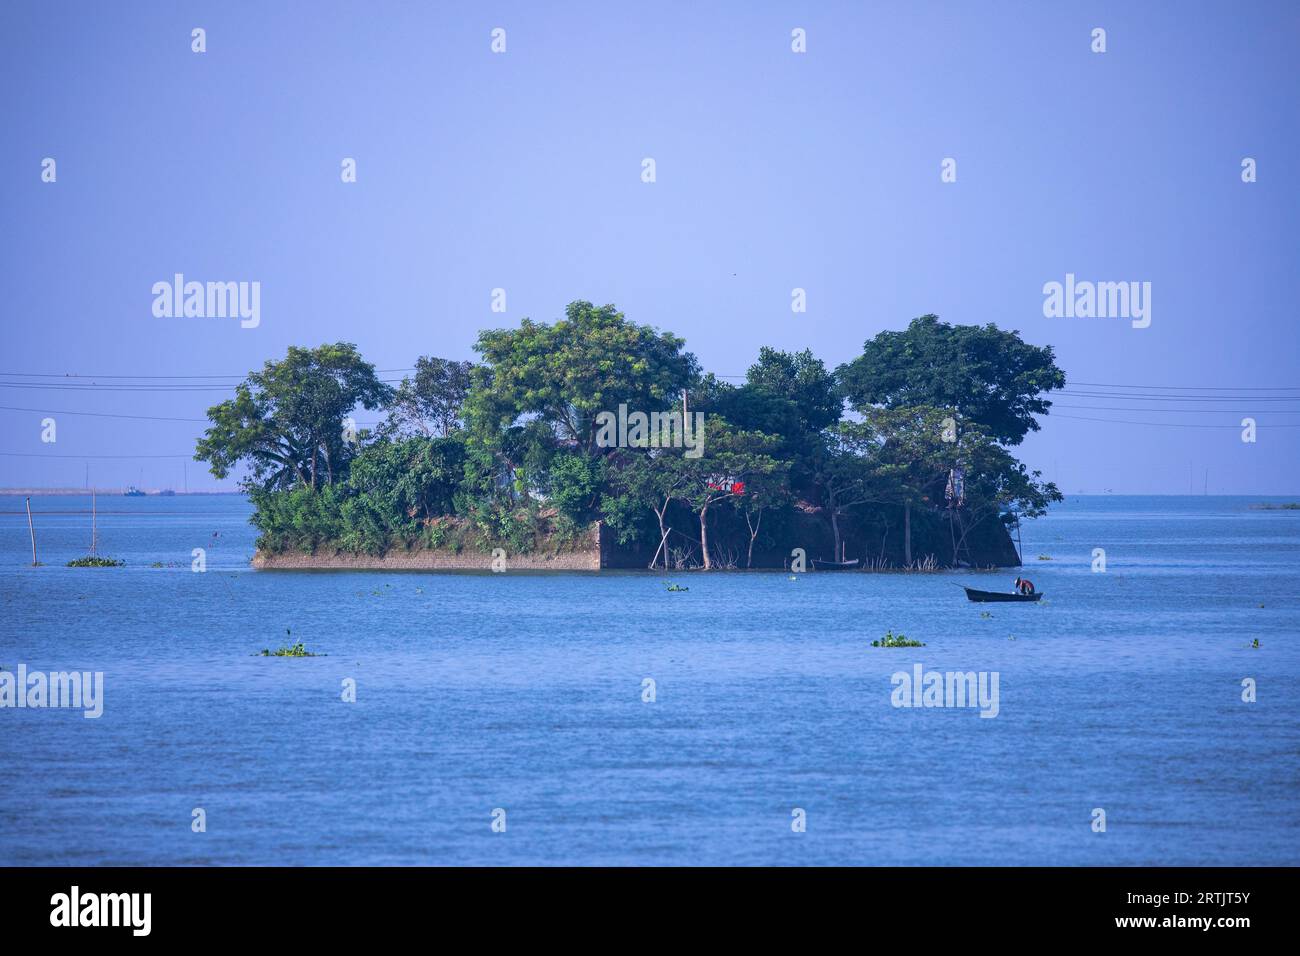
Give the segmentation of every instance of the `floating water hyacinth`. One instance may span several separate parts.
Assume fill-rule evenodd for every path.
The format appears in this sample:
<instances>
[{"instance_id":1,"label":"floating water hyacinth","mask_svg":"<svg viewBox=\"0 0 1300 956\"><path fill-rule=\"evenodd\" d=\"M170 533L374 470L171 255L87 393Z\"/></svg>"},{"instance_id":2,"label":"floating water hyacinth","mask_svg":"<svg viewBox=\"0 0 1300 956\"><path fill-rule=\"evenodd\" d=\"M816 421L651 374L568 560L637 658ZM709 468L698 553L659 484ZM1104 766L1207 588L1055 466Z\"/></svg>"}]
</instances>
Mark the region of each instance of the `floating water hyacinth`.
<instances>
[{"instance_id":1,"label":"floating water hyacinth","mask_svg":"<svg viewBox=\"0 0 1300 956\"><path fill-rule=\"evenodd\" d=\"M125 561L101 556L85 556L67 562L66 567L77 568L116 567L125 566Z\"/></svg>"},{"instance_id":2,"label":"floating water hyacinth","mask_svg":"<svg viewBox=\"0 0 1300 956\"><path fill-rule=\"evenodd\" d=\"M304 643L300 641L290 646L283 646L273 651L269 649L263 649L258 656L269 657L310 657L321 656L314 653L306 651ZM291 629L286 628L286 636L291 636Z\"/></svg>"},{"instance_id":3,"label":"floating water hyacinth","mask_svg":"<svg viewBox=\"0 0 1300 956\"><path fill-rule=\"evenodd\" d=\"M892 631L888 631L884 638L879 640L873 641L871 646L876 647L921 647L926 646L925 643L909 638L902 634L895 635Z\"/></svg>"}]
</instances>

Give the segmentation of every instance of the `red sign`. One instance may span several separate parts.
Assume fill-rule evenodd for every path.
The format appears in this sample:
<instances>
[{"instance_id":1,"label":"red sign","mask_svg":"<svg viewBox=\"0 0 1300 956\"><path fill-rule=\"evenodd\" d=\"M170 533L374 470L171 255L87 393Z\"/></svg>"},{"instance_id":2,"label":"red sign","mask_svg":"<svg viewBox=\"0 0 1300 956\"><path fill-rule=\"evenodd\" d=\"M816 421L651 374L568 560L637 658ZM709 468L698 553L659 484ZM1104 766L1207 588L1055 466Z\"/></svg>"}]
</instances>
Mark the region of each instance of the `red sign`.
<instances>
[{"instance_id":1,"label":"red sign","mask_svg":"<svg viewBox=\"0 0 1300 956\"><path fill-rule=\"evenodd\" d=\"M745 482L727 478L715 477L707 480L706 487L711 490L726 492L737 495L744 494Z\"/></svg>"}]
</instances>

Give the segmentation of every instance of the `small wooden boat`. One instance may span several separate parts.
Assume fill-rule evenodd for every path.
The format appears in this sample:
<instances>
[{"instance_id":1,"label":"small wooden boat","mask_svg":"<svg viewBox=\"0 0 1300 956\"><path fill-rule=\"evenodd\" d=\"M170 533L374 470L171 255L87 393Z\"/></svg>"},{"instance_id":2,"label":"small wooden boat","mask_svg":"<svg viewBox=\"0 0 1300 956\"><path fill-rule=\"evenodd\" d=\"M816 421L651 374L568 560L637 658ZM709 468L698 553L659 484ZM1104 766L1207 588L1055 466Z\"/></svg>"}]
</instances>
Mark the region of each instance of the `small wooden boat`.
<instances>
[{"instance_id":1,"label":"small wooden boat","mask_svg":"<svg viewBox=\"0 0 1300 956\"><path fill-rule=\"evenodd\" d=\"M990 592L964 587L968 599L973 602L1035 602L1041 599L1043 592L1034 592L1029 594L996 592Z\"/></svg>"},{"instance_id":2,"label":"small wooden boat","mask_svg":"<svg viewBox=\"0 0 1300 956\"><path fill-rule=\"evenodd\" d=\"M823 571L828 571L849 570L856 569L860 563L860 559L854 559L846 561L830 561L819 559L813 559L813 564L814 570Z\"/></svg>"}]
</instances>

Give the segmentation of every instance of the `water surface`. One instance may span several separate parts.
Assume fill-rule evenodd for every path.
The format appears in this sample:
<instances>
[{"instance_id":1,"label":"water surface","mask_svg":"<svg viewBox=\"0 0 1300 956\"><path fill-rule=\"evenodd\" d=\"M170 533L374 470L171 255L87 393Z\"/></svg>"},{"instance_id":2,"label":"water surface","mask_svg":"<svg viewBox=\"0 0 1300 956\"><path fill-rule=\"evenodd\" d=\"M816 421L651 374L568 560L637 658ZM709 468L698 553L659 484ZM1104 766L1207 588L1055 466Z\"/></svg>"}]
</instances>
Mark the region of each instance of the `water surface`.
<instances>
[{"instance_id":1,"label":"water surface","mask_svg":"<svg viewBox=\"0 0 1300 956\"><path fill-rule=\"evenodd\" d=\"M32 569L23 499L0 497L0 667L105 672L104 716L93 721L72 710L0 709L0 864L1300 864L1300 586L1300 513L1250 509L1259 499L1212 497L1077 497L1023 529L1028 573L1047 597L1039 606L971 605L957 585L1009 589L1014 570L988 574L677 574L690 592L666 593L660 575L253 572L249 505L241 497L99 498L100 550L129 562L113 571L62 568L89 545L89 498L33 498L40 568ZM919 662L927 669L999 672L999 716L982 720L974 710L893 708L891 674ZM325 657L266 660L255 652L299 639ZM926 642L925 648L870 648L888 628ZM792 808L807 811L807 833L791 832ZM191 572L192 548L206 549L207 572ZM1258 681L1258 702L1241 701L1244 677ZM1106 809L1107 832L1092 832L1092 809ZM207 833L191 832L193 809L206 811ZM506 810L507 832L491 832L493 809ZM1092 572L1094 548L1106 549L1107 572ZM346 678L356 681L356 703L340 699ZM658 700L642 702L644 679L654 679Z\"/></svg>"}]
</instances>

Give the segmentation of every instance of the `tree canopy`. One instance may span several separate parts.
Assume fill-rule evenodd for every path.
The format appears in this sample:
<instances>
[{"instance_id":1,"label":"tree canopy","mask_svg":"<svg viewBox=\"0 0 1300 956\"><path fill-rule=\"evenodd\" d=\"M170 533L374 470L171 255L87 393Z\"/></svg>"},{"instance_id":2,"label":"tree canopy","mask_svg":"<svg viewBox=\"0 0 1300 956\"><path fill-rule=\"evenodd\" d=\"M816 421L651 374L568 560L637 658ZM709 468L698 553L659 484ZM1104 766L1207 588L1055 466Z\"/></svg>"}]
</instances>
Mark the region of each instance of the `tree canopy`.
<instances>
[{"instance_id":1,"label":"tree canopy","mask_svg":"<svg viewBox=\"0 0 1300 956\"><path fill-rule=\"evenodd\" d=\"M233 398L208 410L211 423L195 452L219 478L243 463L263 547L383 552L390 547L445 546L530 550L544 541L582 535L593 521L604 521L622 548L643 548L647 565L714 568L780 562L796 547L830 558L874 552L873 563L912 565L914 551L954 563L1005 554L1006 522L1041 514L1061 493L1009 452L1051 406L1043 394L1065 384L1049 348L1037 348L994 326L951 326L925 315L903 332L883 332L867 342L862 355L832 374L810 350L791 352L763 346L740 386L706 375L678 336L630 321L613 306L576 301L552 324L524 319L518 328L482 331L477 342L480 363L423 356L396 390L389 389L349 342L290 350L239 385ZM699 443L649 441L629 425L611 445L608 415L628 411L681 425L684 392L691 422L703 417ZM384 424L374 434L344 427L357 408L386 409ZM856 413L844 416L846 395Z\"/></svg>"},{"instance_id":2,"label":"tree canopy","mask_svg":"<svg viewBox=\"0 0 1300 956\"><path fill-rule=\"evenodd\" d=\"M427 436L448 436L461 425L463 408L469 391L472 362L421 356L416 362L414 377L404 378L389 403L389 416L382 431L386 435L421 434Z\"/></svg>"},{"instance_id":3,"label":"tree canopy","mask_svg":"<svg viewBox=\"0 0 1300 956\"><path fill-rule=\"evenodd\" d=\"M572 442L589 455L596 447L596 414L625 405L646 412L663 409L677 401L680 391L692 385L699 375L695 356L683 351L684 339L630 322L612 304L598 307L580 300L566 307L565 318L551 325L524 319L519 329L482 331L475 348L483 358L483 366L476 368L468 403L469 415L485 428L496 429L514 424L521 416L536 415L553 428L560 439Z\"/></svg>"},{"instance_id":4,"label":"tree canopy","mask_svg":"<svg viewBox=\"0 0 1300 956\"><path fill-rule=\"evenodd\" d=\"M213 476L223 479L240 460L248 463L251 483L266 489L301 487L314 488L346 478L348 464L357 447L356 436L345 429L345 419L358 406L373 410L391 400L391 389L379 380L372 365L364 361L353 343L340 342L311 349L290 347L285 360L267 361L261 371L251 373L237 388L235 397L209 409L210 426L196 446L195 460L208 462Z\"/></svg>"},{"instance_id":5,"label":"tree canopy","mask_svg":"<svg viewBox=\"0 0 1300 956\"><path fill-rule=\"evenodd\" d=\"M1018 445L1028 432L1040 428L1034 416L1048 413L1052 404L1043 393L1065 387L1065 374L1055 365L1053 349L1026 344L1017 333L1000 330L992 323L982 326L949 325L931 313L913 320L905 331L883 331L865 343L862 355L837 369L843 390L853 408L861 412L876 405L888 408L928 406L955 410L970 422L983 426L996 441L1008 445Z\"/></svg>"}]
</instances>

